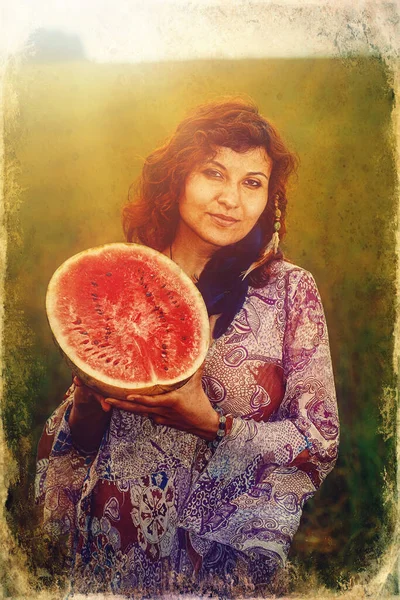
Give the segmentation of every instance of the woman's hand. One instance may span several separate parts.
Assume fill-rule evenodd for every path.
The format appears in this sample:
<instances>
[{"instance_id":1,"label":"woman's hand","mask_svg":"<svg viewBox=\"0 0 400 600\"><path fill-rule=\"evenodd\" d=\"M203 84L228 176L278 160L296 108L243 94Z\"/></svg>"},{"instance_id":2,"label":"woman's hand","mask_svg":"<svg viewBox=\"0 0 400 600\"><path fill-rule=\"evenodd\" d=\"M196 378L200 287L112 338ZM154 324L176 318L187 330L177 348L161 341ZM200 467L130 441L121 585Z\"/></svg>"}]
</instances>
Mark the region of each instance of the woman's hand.
<instances>
[{"instance_id":1,"label":"woman's hand","mask_svg":"<svg viewBox=\"0 0 400 600\"><path fill-rule=\"evenodd\" d=\"M74 376L73 381L76 387L74 393L74 406L79 411L83 413L98 412L100 407L105 412L109 412L112 408L105 400L104 396L103 396L84 384L77 376Z\"/></svg>"},{"instance_id":2,"label":"woman's hand","mask_svg":"<svg viewBox=\"0 0 400 600\"><path fill-rule=\"evenodd\" d=\"M111 416L110 412L112 408L110 404L106 402L104 397L85 385L76 375L73 380L75 387L73 399L73 404L69 419L69 423L73 444L79 449L85 452L89 453L98 449L103 435L108 425Z\"/></svg>"},{"instance_id":3,"label":"woman's hand","mask_svg":"<svg viewBox=\"0 0 400 600\"><path fill-rule=\"evenodd\" d=\"M202 369L199 369L189 380L185 385L178 389L167 393L153 396L146 396L142 395L130 396L125 401L112 398L105 398L105 402L112 406L137 414L148 416L157 424L166 425L177 429L195 434L204 439L209 440L215 439L219 426L219 415L213 408L201 385Z\"/></svg>"}]
</instances>

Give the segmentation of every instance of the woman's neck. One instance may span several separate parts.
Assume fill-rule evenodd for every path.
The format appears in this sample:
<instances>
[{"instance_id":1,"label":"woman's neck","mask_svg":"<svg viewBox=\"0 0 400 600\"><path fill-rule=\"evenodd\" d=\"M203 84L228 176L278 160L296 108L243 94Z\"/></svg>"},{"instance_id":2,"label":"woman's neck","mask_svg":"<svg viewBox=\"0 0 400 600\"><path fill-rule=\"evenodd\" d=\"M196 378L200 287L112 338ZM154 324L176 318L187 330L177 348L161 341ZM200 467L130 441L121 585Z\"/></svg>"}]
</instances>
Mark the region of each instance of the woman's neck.
<instances>
[{"instance_id":1,"label":"woman's neck","mask_svg":"<svg viewBox=\"0 0 400 600\"><path fill-rule=\"evenodd\" d=\"M193 236L185 234L179 227L177 233L170 247L165 249L164 253L176 263L177 263L186 274L194 280L198 279L205 266L216 250L214 246L197 238L193 240Z\"/></svg>"}]
</instances>

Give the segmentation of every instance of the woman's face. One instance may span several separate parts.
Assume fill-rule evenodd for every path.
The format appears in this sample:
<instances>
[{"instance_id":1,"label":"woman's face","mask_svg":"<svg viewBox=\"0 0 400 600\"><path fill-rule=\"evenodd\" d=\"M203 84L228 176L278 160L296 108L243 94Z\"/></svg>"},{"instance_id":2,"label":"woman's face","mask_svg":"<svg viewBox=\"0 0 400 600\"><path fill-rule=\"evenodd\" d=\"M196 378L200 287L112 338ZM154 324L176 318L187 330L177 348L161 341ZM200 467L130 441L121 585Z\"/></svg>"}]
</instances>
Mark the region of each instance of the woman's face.
<instances>
[{"instance_id":1,"label":"woman's face","mask_svg":"<svg viewBox=\"0 0 400 600\"><path fill-rule=\"evenodd\" d=\"M196 242L201 241L218 248L237 242L245 237L253 227L264 210L268 200L268 186L272 163L264 148L256 148L240 153L226 147L219 147L215 156L195 168L187 177L183 193L179 203L180 220L178 228Z\"/></svg>"}]
</instances>

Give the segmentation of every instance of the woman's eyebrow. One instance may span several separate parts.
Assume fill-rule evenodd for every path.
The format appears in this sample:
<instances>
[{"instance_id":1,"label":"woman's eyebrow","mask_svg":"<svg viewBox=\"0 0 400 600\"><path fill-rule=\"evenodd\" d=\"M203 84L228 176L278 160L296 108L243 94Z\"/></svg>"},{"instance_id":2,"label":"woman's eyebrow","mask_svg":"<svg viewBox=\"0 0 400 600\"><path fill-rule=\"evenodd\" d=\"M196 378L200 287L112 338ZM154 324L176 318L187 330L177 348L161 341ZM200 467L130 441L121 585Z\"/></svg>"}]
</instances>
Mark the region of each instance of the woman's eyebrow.
<instances>
[{"instance_id":1,"label":"woman's eyebrow","mask_svg":"<svg viewBox=\"0 0 400 600\"><path fill-rule=\"evenodd\" d=\"M265 173L261 172L249 172L245 175L247 176L256 175L260 175L264 177L268 180L269 180L269 178Z\"/></svg>"},{"instance_id":2,"label":"woman's eyebrow","mask_svg":"<svg viewBox=\"0 0 400 600\"><path fill-rule=\"evenodd\" d=\"M207 164L212 164L219 167L220 168L225 171L227 171L226 167L223 164L213 160L210 160L205 163ZM268 182L269 178L265 173L261 172L255 172L251 171L246 173L246 176L259 175L263 176Z\"/></svg>"},{"instance_id":3,"label":"woman's eyebrow","mask_svg":"<svg viewBox=\"0 0 400 600\"><path fill-rule=\"evenodd\" d=\"M206 164L212 164L219 167L220 168L225 171L227 170L225 166L217 161L212 160L206 161L205 165Z\"/></svg>"}]
</instances>

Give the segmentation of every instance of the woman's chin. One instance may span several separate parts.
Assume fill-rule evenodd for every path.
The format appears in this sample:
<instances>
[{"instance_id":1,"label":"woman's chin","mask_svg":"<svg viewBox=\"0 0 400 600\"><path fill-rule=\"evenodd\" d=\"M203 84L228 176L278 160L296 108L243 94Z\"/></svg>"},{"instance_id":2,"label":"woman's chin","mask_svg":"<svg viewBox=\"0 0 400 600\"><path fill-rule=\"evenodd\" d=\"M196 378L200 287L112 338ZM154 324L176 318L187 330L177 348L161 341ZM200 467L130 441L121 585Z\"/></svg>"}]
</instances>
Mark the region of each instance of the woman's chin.
<instances>
[{"instance_id":1,"label":"woman's chin","mask_svg":"<svg viewBox=\"0 0 400 600\"><path fill-rule=\"evenodd\" d=\"M197 238L200 243L206 243L213 246L217 249L220 248L237 243L241 240L246 236L248 232L238 231L224 227L220 227L208 227L206 231L202 232L194 232Z\"/></svg>"}]
</instances>

